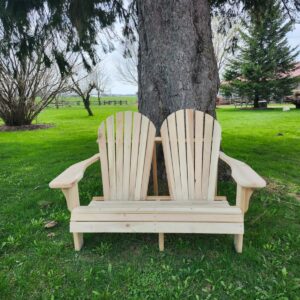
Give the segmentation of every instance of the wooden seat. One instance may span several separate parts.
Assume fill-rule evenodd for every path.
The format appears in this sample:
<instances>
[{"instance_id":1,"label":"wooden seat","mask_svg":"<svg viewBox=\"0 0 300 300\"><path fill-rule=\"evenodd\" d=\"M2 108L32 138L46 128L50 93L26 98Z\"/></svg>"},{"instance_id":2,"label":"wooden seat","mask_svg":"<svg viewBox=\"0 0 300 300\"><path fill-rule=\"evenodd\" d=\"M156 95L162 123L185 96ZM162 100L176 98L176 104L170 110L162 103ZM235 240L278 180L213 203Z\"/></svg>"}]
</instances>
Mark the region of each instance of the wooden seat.
<instances>
[{"instance_id":1,"label":"wooden seat","mask_svg":"<svg viewBox=\"0 0 300 300\"><path fill-rule=\"evenodd\" d=\"M80 206L78 187L78 182L82 179L85 169L95 162L100 160L102 177L104 200L108 202L113 201L117 202L122 201L145 200L147 193L151 164L152 155L154 146L156 129L151 121L140 113L127 111L128 112L120 112L107 118L99 127L98 135L99 153L88 159L74 165L70 167L49 183L51 188L61 188L66 198L68 207L70 211ZM73 231L74 242L76 250L80 250L83 244L83 227L77 226L77 231Z\"/></svg>"},{"instance_id":2,"label":"wooden seat","mask_svg":"<svg viewBox=\"0 0 300 300\"><path fill-rule=\"evenodd\" d=\"M233 223L243 221L243 215L241 209L237 207L231 207L227 201L223 201L210 203L206 201L186 203L171 201L139 201L138 203L135 201L121 201L117 202L99 201L93 201L87 206L82 206L72 209L71 221L77 222L88 221L98 222L105 221L159 221L163 222L170 221L180 221L184 220L188 222L195 222L203 220L210 222L215 222L215 216L219 216L221 221ZM233 219L229 218L234 215Z\"/></svg>"},{"instance_id":3,"label":"wooden seat","mask_svg":"<svg viewBox=\"0 0 300 300\"><path fill-rule=\"evenodd\" d=\"M249 199L254 188L265 187L265 181L260 177L249 167L245 164L232 159L220 152L221 134L221 127L217 120L211 116L200 111L190 109L180 110L170 115L163 123L161 129L161 136L165 161L169 189L171 197L174 201L188 204L206 201L212 205L211 210L219 210L214 206L217 187L217 174L219 157L231 166L233 178L238 182L236 207L231 207L226 209L237 209L244 213L247 211ZM222 224L222 230L213 233L232 233L232 227L236 226L235 243L237 252L242 252L243 231L238 229L243 228L243 224L236 223L226 230L222 214L216 214L215 216L207 226L212 228L212 232ZM204 228L203 233L207 233L208 229ZM243 223L243 219L238 220Z\"/></svg>"},{"instance_id":4,"label":"wooden seat","mask_svg":"<svg viewBox=\"0 0 300 300\"><path fill-rule=\"evenodd\" d=\"M155 138L155 128L150 120L138 113L126 112L120 112L108 118L100 125L98 134L99 152L93 156L68 168L50 183L50 188L61 188L66 198L68 207L71 212L70 230L73 234L75 250L80 250L83 244L83 232L130 232L159 233L159 250L164 250L164 233L201 233L234 234L236 251L241 253L244 229L244 213L248 210L249 200L254 189L264 187L266 182L247 165L220 152L221 130L219 123L210 116L198 111L190 110L182 110L170 115L164 122L161 128L161 138ZM152 158L155 158L155 142L162 142L169 187L170 196L147 196L147 192ZM103 197L94 197L88 206L80 206L78 187L78 183L82 178L87 167L100 160L101 164L103 191ZM223 159L231 168L233 178L237 183L237 197L235 206L230 206L225 197L216 196L218 160ZM153 161L153 176L157 174L155 167L157 162ZM154 177L154 187L156 182Z\"/></svg>"}]
</instances>

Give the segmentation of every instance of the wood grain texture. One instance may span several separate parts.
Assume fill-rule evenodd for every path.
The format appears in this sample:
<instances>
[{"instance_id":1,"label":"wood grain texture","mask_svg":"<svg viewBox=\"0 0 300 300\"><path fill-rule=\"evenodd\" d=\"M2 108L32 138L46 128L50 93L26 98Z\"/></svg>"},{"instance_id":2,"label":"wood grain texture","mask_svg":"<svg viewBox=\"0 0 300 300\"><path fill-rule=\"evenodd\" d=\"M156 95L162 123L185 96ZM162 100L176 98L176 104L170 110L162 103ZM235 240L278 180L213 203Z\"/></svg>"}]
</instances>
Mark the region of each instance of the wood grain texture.
<instances>
[{"instance_id":1,"label":"wood grain texture","mask_svg":"<svg viewBox=\"0 0 300 300\"><path fill-rule=\"evenodd\" d=\"M124 195L123 192L123 165L124 145L124 134L123 130L124 120L124 116L123 112L120 112L116 114L116 199L119 200L123 200Z\"/></svg>"},{"instance_id":2,"label":"wood grain texture","mask_svg":"<svg viewBox=\"0 0 300 300\"><path fill-rule=\"evenodd\" d=\"M203 133L204 113L199 111L195 111L195 163L194 161L195 167L195 199L202 199L202 177L203 155Z\"/></svg>"},{"instance_id":3,"label":"wood grain texture","mask_svg":"<svg viewBox=\"0 0 300 300\"><path fill-rule=\"evenodd\" d=\"M107 138L108 158L109 178L110 184L110 196L107 200L116 200L116 163L115 142L115 131L114 116L111 116L106 119L107 134Z\"/></svg>"},{"instance_id":4,"label":"wood grain texture","mask_svg":"<svg viewBox=\"0 0 300 300\"><path fill-rule=\"evenodd\" d=\"M123 186L122 191L123 195L123 199L129 199L129 189L130 173L131 157L132 137L132 112L127 111L125 114L124 135L124 156L123 177Z\"/></svg>"},{"instance_id":5,"label":"wood grain texture","mask_svg":"<svg viewBox=\"0 0 300 300\"><path fill-rule=\"evenodd\" d=\"M110 196L110 186L109 177L108 160L107 147L105 130L106 130L105 126L105 122L102 122L102 123L99 128L98 135L98 140L100 156L101 170L102 177L103 191L104 195L108 200Z\"/></svg>"},{"instance_id":6,"label":"wood grain texture","mask_svg":"<svg viewBox=\"0 0 300 300\"><path fill-rule=\"evenodd\" d=\"M166 119L161 128L161 135L170 192L174 200L182 201L205 200L213 201L216 193L216 186L217 172L221 135L221 128L217 121L209 115L202 112L188 109L178 111L172 114Z\"/></svg>"},{"instance_id":7,"label":"wood grain texture","mask_svg":"<svg viewBox=\"0 0 300 300\"><path fill-rule=\"evenodd\" d=\"M194 152L195 147L194 138L194 111L192 110L187 110L185 111L186 115L186 142L187 160L188 176L187 174L188 180L188 188L189 198L190 200L194 200L195 182L195 175L194 177L195 169L195 161L194 156L195 150Z\"/></svg>"},{"instance_id":8,"label":"wood grain texture","mask_svg":"<svg viewBox=\"0 0 300 300\"><path fill-rule=\"evenodd\" d=\"M70 221L70 232L111 232L130 233L134 232L147 233L194 233L217 234L244 234L244 223L222 223L192 222L78 222Z\"/></svg>"}]
</instances>

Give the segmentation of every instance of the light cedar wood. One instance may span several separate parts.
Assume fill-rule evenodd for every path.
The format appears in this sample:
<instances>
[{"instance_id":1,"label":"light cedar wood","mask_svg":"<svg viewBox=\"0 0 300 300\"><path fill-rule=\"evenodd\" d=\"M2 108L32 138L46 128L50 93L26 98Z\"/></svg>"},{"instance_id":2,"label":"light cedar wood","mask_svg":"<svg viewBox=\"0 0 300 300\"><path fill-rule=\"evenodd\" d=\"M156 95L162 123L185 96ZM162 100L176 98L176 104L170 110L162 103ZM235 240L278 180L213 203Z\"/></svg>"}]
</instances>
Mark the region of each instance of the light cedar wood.
<instances>
[{"instance_id":1,"label":"light cedar wood","mask_svg":"<svg viewBox=\"0 0 300 300\"><path fill-rule=\"evenodd\" d=\"M132 232L139 233L137 232L144 233L148 232L155 233L193 233L216 234L244 234L244 223L222 223L214 222L216 223L198 222L76 222L70 221L70 232L80 232L84 233L101 232L111 232L125 233Z\"/></svg>"},{"instance_id":2,"label":"light cedar wood","mask_svg":"<svg viewBox=\"0 0 300 300\"><path fill-rule=\"evenodd\" d=\"M215 196L216 192L217 182L217 172L218 168L219 154L221 138L221 128L218 122L214 122L213 135L211 150L211 158L209 175L208 186L208 200L213 200Z\"/></svg>"},{"instance_id":3,"label":"light cedar wood","mask_svg":"<svg viewBox=\"0 0 300 300\"><path fill-rule=\"evenodd\" d=\"M158 184L157 167L157 163L156 146L156 141L153 148L152 166L153 182L153 191L155 196L158 196Z\"/></svg>"},{"instance_id":4,"label":"light cedar wood","mask_svg":"<svg viewBox=\"0 0 300 300\"><path fill-rule=\"evenodd\" d=\"M181 184L181 189L183 197L183 200L188 200L189 198L188 185L187 162L186 146L185 125L185 110L181 110L176 112L177 137L178 141L176 144L177 146L176 152L177 150L179 154L178 160L179 159L180 172Z\"/></svg>"},{"instance_id":5,"label":"light cedar wood","mask_svg":"<svg viewBox=\"0 0 300 300\"><path fill-rule=\"evenodd\" d=\"M100 155L101 169L102 177L103 191L106 198L108 200L110 196L110 188L109 177L108 164L107 147L105 129L105 123L103 122L99 128L98 135L98 140Z\"/></svg>"},{"instance_id":6,"label":"light cedar wood","mask_svg":"<svg viewBox=\"0 0 300 300\"><path fill-rule=\"evenodd\" d=\"M218 158L218 154L217 157L212 157L211 148L212 144L212 140L217 137L213 137L213 134L214 118L207 114L205 114L205 120L204 124L205 124L204 132L203 153L203 158L202 156L203 163L202 176L201 174L202 180L202 195L201 199L209 200L213 200L208 198L208 193L209 177L211 165L211 161L215 159L216 161Z\"/></svg>"},{"instance_id":7,"label":"light cedar wood","mask_svg":"<svg viewBox=\"0 0 300 300\"><path fill-rule=\"evenodd\" d=\"M202 185L202 178L203 152L203 131L204 113L199 111L195 111L195 158L193 163L195 168L194 199L201 199L202 195L201 191Z\"/></svg>"},{"instance_id":8,"label":"light cedar wood","mask_svg":"<svg viewBox=\"0 0 300 300\"><path fill-rule=\"evenodd\" d=\"M152 195L154 196L148 195L150 196L146 196L146 200L149 201L168 201L172 200L172 196L168 195L163 196L161 195ZM105 201L104 196L94 196L92 199L92 201ZM226 196L215 196L214 200L217 201L227 201L227 200Z\"/></svg>"},{"instance_id":9,"label":"light cedar wood","mask_svg":"<svg viewBox=\"0 0 300 300\"><path fill-rule=\"evenodd\" d=\"M229 157L220 151L221 135L221 128L219 123L211 116L202 112L188 109L178 111L170 115L163 123L161 129L161 139L163 146L164 155L171 198L177 201L187 201L191 204L194 201L199 201L202 206L204 201L211 203L216 203L217 180L218 164L219 158L224 161L232 168L232 177L237 183L236 207L241 210L242 215L248 210L249 204L249 200L255 188L261 188L266 186L265 181L258 175L251 168L245 164ZM238 233L234 238L235 250L240 253L242 251L243 237L243 233ZM216 223L222 222L224 215L214 215ZM212 206L216 213L218 208ZM157 137L156 142L161 142ZM233 223L234 217L231 218Z\"/></svg>"},{"instance_id":10,"label":"light cedar wood","mask_svg":"<svg viewBox=\"0 0 300 300\"><path fill-rule=\"evenodd\" d=\"M82 179L85 171L89 166L99 160L99 154L95 154L95 155L85 160L78 163L74 164L68 168L58 176L49 183L50 188L56 188L67 189L72 187Z\"/></svg>"},{"instance_id":11,"label":"light cedar wood","mask_svg":"<svg viewBox=\"0 0 300 300\"><path fill-rule=\"evenodd\" d=\"M238 253L242 252L244 228L244 213L248 210L250 198L255 188L261 188L265 186L266 182L247 165L220 152L221 129L217 121L201 112L190 110L183 110L170 115L161 127L161 138L155 136L155 129L153 124L145 117L138 113L122 112L110 117L99 126L98 139L100 153L70 167L50 183L50 188L61 188L66 198L68 207L71 212L70 230L73 234L75 250L80 250L83 244L83 232L147 232L158 233L159 247L160 251L164 251L164 233L202 233L233 234L235 248ZM80 206L78 188L78 183L82 178L87 167L100 159L104 196L94 197L88 206ZM147 191L152 159L153 174L157 177L155 147L157 143L162 143L164 153L170 196L147 196ZM236 206L230 206L225 197L215 196L218 158L224 160L231 168L233 178L237 183ZM155 194L157 194L157 187L154 188Z\"/></svg>"},{"instance_id":12,"label":"light cedar wood","mask_svg":"<svg viewBox=\"0 0 300 300\"><path fill-rule=\"evenodd\" d=\"M148 137L149 124L149 120L146 117L142 116L141 132L140 134L138 160L137 172L135 180L135 195L134 200L142 200L144 199L141 199L142 185L144 179L143 177L143 173L145 165L146 148ZM153 142L151 150L153 149L154 141L154 136L153 138Z\"/></svg>"},{"instance_id":13,"label":"light cedar wood","mask_svg":"<svg viewBox=\"0 0 300 300\"><path fill-rule=\"evenodd\" d=\"M114 116L111 116L106 119L107 138L108 158L109 173L110 189L110 197L106 199L108 200L116 200L116 167L115 140L115 131ZM100 152L101 154L101 150L100 148Z\"/></svg>"},{"instance_id":14,"label":"light cedar wood","mask_svg":"<svg viewBox=\"0 0 300 300\"><path fill-rule=\"evenodd\" d=\"M82 249L83 243L83 233L74 232L73 234L74 246L74 247L76 251L80 251L81 247Z\"/></svg>"},{"instance_id":15,"label":"light cedar wood","mask_svg":"<svg viewBox=\"0 0 300 300\"><path fill-rule=\"evenodd\" d=\"M140 136L141 114L134 114L133 119L133 123L134 123L132 135L133 137L134 143L132 143L131 158L130 174L129 193L129 199L134 199L135 187L136 178L136 174L138 159L139 143Z\"/></svg>"},{"instance_id":16,"label":"light cedar wood","mask_svg":"<svg viewBox=\"0 0 300 300\"><path fill-rule=\"evenodd\" d=\"M130 175L131 155L131 150L132 142L131 144L132 136L132 112L126 111L128 112L125 112L124 135L124 157L123 178L123 186L122 191L124 199L129 199L129 185Z\"/></svg>"},{"instance_id":17,"label":"light cedar wood","mask_svg":"<svg viewBox=\"0 0 300 300\"><path fill-rule=\"evenodd\" d=\"M155 145L155 140L154 142L156 131L155 126L151 123L149 121L149 126L147 135L148 137L146 143L145 155L144 162L144 169L142 174L141 193L140 197L138 197L138 200L145 200L147 195L149 182L150 173L151 165L152 160L149 158L151 158L153 154L153 150Z\"/></svg>"},{"instance_id":18,"label":"light cedar wood","mask_svg":"<svg viewBox=\"0 0 300 300\"><path fill-rule=\"evenodd\" d=\"M172 164L173 174L174 178L174 182L171 186L175 187L174 192L173 190L174 200L185 200L185 195L183 195L183 191L181 187L181 178L179 162L178 145L177 129L176 122L176 113L173 113L165 120L162 126L167 126L169 132L168 134L168 138L170 145ZM164 140L162 137L162 141L164 144ZM169 160L165 162L167 163L171 160Z\"/></svg>"},{"instance_id":19,"label":"light cedar wood","mask_svg":"<svg viewBox=\"0 0 300 300\"><path fill-rule=\"evenodd\" d=\"M119 200L123 200L124 195L123 190L123 163L124 163L123 159L124 149L124 138L123 134L124 114L122 113L117 113L116 116L116 199Z\"/></svg>"},{"instance_id":20,"label":"light cedar wood","mask_svg":"<svg viewBox=\"0 0 300 300\"><path fill-rule=\"evenodd\" d=\"M175 193L174 195L175 189L175 181L173 167L171 159L171 152L169 139L167 126L168 126L166 121L162 126L161 129L161 135L163 139L164 142L162 144L164 155L166 170L168 186L169 191L172 198L175 199L176 195ZM156 139L157 144L158 143L162 142L162 139Z\"/></svg>"},{"instance_id":21,"label":"light cedar wood","mask_svg":"<svg viewBox=\"0 0 300 300\"><path fill-rule=\"evenodd\" d=\"M164 251L164 233L159 233L159 249L160 251Z\"/></svg>"},{"instance_id":22,"label":"light cedar wood","mask_svg":"<svg viewBox=\"0 0 300 300\"><path fill-rule=\"evenodd\" d=\"M195 149L194 140L194 111L192 110L187 110L185 111L186 115L186 140L187 146L186 144L187 158L187 163L188 173L187 171L188 187L189 199L194 200L194 193L195 183L194 168L195 170L194 163L194 147Z\"/></svg>"}]
</instances>

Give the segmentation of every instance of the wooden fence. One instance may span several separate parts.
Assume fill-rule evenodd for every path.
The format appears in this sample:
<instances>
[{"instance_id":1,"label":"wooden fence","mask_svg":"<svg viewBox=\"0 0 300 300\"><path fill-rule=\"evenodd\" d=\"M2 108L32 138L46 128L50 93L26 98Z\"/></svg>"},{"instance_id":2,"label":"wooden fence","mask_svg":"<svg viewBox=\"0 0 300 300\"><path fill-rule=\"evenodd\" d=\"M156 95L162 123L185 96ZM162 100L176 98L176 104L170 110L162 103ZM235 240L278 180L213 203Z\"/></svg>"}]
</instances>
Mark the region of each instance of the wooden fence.
<instances>
[{"instance_id":1,"label":"wooden fence","mask_svg":"<svg viewBox=\"0 0 300 300\"><path fill-rule=\"evenodd\" d=\"M68 107L79 106L83 105L83 101L78 99L79 100L60 100L54 101L51 103L50 103L48 107L54 107L58 109L59 108L64 107ZM128 100L99 100L101 101L95 100L91 100L90 103L92 105L100 105L98 106L107 105L128 105Z\"/></svg>"}]
</instances>

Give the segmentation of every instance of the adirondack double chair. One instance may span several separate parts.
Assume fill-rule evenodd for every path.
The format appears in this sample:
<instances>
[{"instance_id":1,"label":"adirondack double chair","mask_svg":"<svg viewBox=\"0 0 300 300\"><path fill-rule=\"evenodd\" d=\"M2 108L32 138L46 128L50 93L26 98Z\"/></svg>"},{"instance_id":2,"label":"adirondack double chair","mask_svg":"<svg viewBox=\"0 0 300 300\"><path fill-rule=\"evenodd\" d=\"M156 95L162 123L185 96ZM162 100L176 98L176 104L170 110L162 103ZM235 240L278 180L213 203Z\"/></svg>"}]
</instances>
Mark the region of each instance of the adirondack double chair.
<instances>
[{"instance_id":1,"label":"adirondack double chair","mask_svg":"<svg viewBox=\"0 0 300 300\"><path fill-rule=\"evenodd\" d=\"M152 122L144 116L136 112L120 112L108 118L100 125L98 135L99 153L90 158L70 167L50 183L50 188L61 188L67 200L68 208L71 212L70 232L73 232L75 250L80 250L83 244L83 232L126 232L159 233L159 250L164 250L164 233L185 233L230 234L234 235L234 244L237 252L242 252L244 228L244 214L248 208L250 198L254 189L265 187L265 181L244 163L229 157L220 151L221 133L221 128L218 122L211 116L198 111L188 109L178 111L170 115L163 123L161 129L161 138L155 137L155 128ZM162 143L165 161L170 196L147 196L152 157L156 157L155 143ZM78 183L82 178L87 167L100 160L101 165L103 192L103 197L94 197L88 206L80 206L78 190ZM233 179L237 182L236 206L230 206L225 197L216 196L218 163L219 158L224 161L231 167ZM153 160L154 183L156 184L156 161Z\"/></svg>"}]
</instances>

